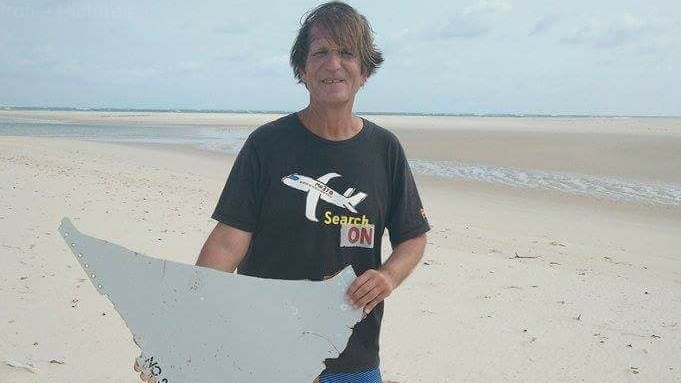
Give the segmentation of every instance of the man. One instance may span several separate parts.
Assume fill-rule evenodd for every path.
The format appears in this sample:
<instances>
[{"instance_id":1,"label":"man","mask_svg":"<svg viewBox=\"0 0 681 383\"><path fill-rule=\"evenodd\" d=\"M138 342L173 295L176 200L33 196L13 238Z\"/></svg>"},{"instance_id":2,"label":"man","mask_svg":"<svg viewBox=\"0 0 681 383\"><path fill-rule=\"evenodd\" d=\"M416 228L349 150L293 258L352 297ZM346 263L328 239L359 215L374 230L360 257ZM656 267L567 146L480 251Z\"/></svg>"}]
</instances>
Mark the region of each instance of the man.
<instances>
[{"instance_id":1,"label":"man","mask_svg":"<svg viewBox=\"0 0 681 383\"><path fill-rule=\"evenodd\" d=\"M323 280L351 264L358 277L347 291L348 303L364 311L366 317L355 326L347 347L337 359L326 359L327 369L319 376L319 381L380 382L378 342L384 300L412 271L423 255L429 228L416 187L403 150L396 137L387 130L353 114L354 96L383 61L381 53L374 45L372 31L366 19L353 8L343 2L330 2L313 9L303 22L291 51L291 63L295 77L309 90L309 105L302 110L259 127L250 135L235 162L213 215L218 223L206 241L197 261L197 265L263 278ZM389 230L393 250L386 262L381 263L381 240L385 227Z\"/></svg>"}]
</instances>

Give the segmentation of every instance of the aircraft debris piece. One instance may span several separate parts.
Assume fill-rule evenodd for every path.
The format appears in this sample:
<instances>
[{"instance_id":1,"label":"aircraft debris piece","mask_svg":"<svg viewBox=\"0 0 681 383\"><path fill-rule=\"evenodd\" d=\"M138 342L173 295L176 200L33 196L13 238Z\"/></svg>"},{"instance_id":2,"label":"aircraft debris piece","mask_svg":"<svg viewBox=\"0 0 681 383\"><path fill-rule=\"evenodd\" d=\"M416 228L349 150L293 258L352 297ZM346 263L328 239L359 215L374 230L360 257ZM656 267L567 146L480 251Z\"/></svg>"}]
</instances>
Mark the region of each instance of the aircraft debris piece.
<instances>
[{"instance_id":1,"label":"aircraft debris piece","mask_svg":"<svg viewBox=\"0 0 681 383\"><path fill-rule=\"evenodd\" d=\"M344 302L345 291L356 276L349 266L331 279L319 282L264 279L251 277L149 257L109 242L80 233L68 218L63 218L59 230L98 292L110 300L131 331L135 342L142 350L137 362L160 383L203 382L310 382L322 371L324 359L337 357L346 346L354 325L361 319L361 310L352 309Z\"/></svg>"}]
</instances>

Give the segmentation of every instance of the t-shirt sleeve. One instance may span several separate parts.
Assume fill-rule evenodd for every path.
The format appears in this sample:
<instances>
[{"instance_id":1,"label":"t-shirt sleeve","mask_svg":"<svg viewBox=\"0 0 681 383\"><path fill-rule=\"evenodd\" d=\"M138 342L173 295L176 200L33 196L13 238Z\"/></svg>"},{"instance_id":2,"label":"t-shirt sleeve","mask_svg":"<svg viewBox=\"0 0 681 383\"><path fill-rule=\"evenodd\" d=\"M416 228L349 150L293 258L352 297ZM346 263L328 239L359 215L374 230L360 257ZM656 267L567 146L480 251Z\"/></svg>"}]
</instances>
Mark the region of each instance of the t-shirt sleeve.
<instances>
[{"instance_id":1,"label":"t-shirt sleeve","mask_svg":"<svg viewBox=\"0 0 681 383\"><path fill-rule=\"evenodd\" d=\"M403 149L398 142L395 157L395 164L392 178L393 180L391 187L391 197L386 226L389 232L390 240L393 247L402 242L416 237L430 230L430 226L427 220L419 194L410 168Z\"/></svg>"},{"instance_id":2,"label":"t-shirt sleeve","mask_svg":"<svg viewBox=\"0 0 681 383\"><path fill-rule=\"evenodd\" d=\"M237 156L212 216L212 218L222 223L247 232L254 232L256 229L260 206L260 193L261 189L258 184L260 178L261 168L259 159L251 140L248 139Z\"/></svg>"}]
</instances>

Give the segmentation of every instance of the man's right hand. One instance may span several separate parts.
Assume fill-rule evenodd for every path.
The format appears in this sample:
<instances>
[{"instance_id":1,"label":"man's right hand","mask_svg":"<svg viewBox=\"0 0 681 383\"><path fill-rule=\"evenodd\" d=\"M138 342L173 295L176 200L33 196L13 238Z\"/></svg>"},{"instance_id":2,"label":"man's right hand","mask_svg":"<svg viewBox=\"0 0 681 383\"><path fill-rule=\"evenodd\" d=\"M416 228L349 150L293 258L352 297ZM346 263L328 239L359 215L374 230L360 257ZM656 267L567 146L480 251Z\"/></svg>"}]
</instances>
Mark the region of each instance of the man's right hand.
<instances>
[{"instance_id":1,"label":"man's right hand","mask_svg":"<svg viewBox=\"0 0 681 383\"><path fill-rule=\"evenodd\" d=\"M147 371L143 371L142 367L139 364L137 359L135 359L134 365L134 369L136 372L140 372L140 379L145 382L151 383L155 383L155 378Z\"/></svg>"}]
</instances>

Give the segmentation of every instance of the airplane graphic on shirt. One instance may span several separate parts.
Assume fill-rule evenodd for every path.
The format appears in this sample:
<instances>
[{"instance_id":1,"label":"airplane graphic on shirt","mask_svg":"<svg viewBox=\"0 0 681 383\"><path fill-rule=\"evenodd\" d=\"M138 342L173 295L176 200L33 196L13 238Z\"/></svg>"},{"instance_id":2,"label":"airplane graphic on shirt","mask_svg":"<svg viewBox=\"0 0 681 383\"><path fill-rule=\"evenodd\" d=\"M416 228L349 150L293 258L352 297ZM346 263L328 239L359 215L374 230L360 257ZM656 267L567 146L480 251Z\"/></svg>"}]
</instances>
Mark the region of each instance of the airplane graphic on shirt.
<instances>
[{"instance_id":1,"label":"airplane graphic on shirt","mask_svg":"<svg viewBox=\"0 0 681 383\"><path fill-rule=\"evenodd\" d=\"M295 189L307 192L305 216L309 221L318 222L316 215L316 207L319 199L348 210L353 213L357 213L355 206L366 198L367 194L362 192L358 192L353 196L354 188L349 188L342 194L335 191L327 185L328 181L342 175L332 172L321 176L316 179L295 173L289 175L282 178L282 183Z\"/></svg>"}]
</instances>

